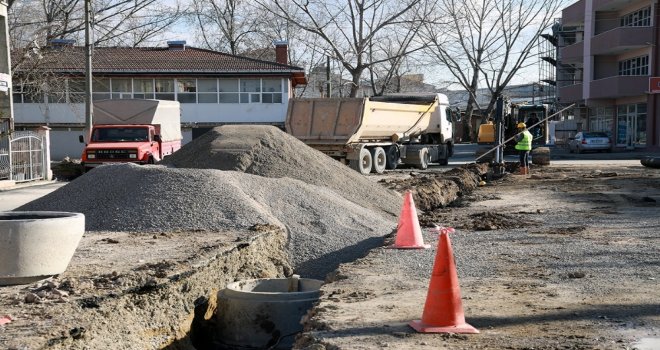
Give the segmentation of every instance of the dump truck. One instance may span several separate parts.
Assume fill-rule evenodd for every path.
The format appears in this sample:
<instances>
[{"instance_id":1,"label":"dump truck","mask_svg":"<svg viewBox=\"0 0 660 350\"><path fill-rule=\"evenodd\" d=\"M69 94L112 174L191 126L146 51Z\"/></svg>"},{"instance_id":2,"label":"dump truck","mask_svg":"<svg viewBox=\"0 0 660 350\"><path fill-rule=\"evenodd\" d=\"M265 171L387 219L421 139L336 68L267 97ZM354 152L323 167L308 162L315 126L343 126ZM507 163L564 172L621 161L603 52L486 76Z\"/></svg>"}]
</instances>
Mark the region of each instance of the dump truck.
<instances>
[{"instance_id":1,"label":"dump truck","mask_svg":"<svg viewBox=\"0 0 660 350\"><path fill-rule=\"evenodd\" d=\"M84 169L88 170L104 163L128 162L140 164L152 164L157 162L181 148L182 135L180 117L181 119L180 104L176 101L131 99L124 100L103 100L94 102L93 117L93 124L88 141L83 149L82 162ZM80 142L85 143L85 138L82 134L79 138Z\"/></svg>"},{"instance_id":2,"label":"dump truck","mask_svg":"<svg viewBox=\"0 0 660 350\"><path fill-rule=\"evenodd\" d=\"M440 94L417 94L415 95L397 95L361 98L318 98L308 99L298 98L290 99L285 124L286 132L301 140L308 145L340 161L363 174L382 173L387 169L394 169L400 164L410 165L425 170L431 162L446 165L453 154L453 134L452 113L447 96Z\"/></svg>"}]
</instances>

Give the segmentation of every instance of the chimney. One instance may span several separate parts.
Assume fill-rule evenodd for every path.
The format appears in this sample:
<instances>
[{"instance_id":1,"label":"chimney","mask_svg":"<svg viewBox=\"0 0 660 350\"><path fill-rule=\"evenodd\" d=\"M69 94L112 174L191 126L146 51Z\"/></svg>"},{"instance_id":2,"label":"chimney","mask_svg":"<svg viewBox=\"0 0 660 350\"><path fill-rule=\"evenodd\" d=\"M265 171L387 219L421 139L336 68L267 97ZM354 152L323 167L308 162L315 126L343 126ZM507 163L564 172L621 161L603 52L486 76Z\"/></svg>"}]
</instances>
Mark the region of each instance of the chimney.
<instances>
[{"instance_id":1,"label":"chimney","mask_svg":"<svg viewBox=\"0 0 660 350\"><path fill-rule=\"evenodd\" d=\"M178 40L174 41L167 41L168 49L170 50L177 51L181 51L185 50L186 45L186 41L184 40Z\"/></svg>"},{"instance_id":2,"label":"chimney","mask_svg":"<svg viewBox=\"0 0 660 350\"><path fill-rule=\"evenodd\" d=\"M276 62L282 64L288 64L288 42L284 40L277 40L279 41L274 41L275 46Z\"/></svg>"}]
</instances>

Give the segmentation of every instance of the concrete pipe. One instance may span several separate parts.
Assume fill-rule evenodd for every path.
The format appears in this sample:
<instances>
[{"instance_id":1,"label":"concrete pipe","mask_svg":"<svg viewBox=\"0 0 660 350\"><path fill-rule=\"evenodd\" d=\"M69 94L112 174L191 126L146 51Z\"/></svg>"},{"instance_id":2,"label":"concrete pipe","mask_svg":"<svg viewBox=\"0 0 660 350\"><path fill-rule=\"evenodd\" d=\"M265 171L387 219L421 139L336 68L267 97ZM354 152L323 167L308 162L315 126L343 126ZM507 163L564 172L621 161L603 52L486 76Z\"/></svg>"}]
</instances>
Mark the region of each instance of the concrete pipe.
<instances>
[{"instance_id":1,"label":"concrete pipe","mask_svg":"<svg viewBox=\"0 0 660 350\"><path fill-rule=\"evenodd\" d=\"M26 284L53 276L65 271L85 231L84 215L79 213L36 211L34 212L0 212L0 285Z\"/></svg>"},{"instance_id":2,"label":"concrete pipe","mask_svg":"<svg viewBox=\"0 0 660 350\"><path fill-rule=\"evenodd\" d=\"M302 331L301 319L319 298L320 294L319 290L323 282L319 280L299 278L287 279L262 279L242 281L229 284L226 288L218 293L218 307L216 312L217 330L215 334L217 343L229 348L254 349L290 349L295 339L295 335Z\"/></svg>"}]
</instances>

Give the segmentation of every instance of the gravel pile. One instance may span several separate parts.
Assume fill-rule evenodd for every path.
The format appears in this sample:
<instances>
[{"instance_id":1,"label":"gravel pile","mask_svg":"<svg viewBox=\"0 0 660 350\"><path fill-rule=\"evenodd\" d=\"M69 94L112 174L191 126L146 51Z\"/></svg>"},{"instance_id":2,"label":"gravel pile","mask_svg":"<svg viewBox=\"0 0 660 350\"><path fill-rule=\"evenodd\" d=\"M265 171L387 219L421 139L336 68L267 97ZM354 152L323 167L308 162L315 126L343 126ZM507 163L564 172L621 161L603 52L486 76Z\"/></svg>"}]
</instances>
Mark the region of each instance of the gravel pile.
<instances>
[{"instance_id":1,"label":"gravel pile","mask_svg":"<svg viewBox=\"0 0 660 350\"><path fill-rule=\"evenodd\" d=\"M385 188L337 161L310 147L294 137L273 126L229 125L215 128L187 144L174 154L160 163L179 168L192 168L232 170L273 178L286 177L303 181L307 183L328 187L347 199L362 206L382 210L396 217L399 213L402 200L399 194Z\"/></svg>"},{"instance_id":2,"label":"gravel pile","mask_svg":"<svg viewBox=\"0 0 660 350\"><path fill-rule=\"evenodd\" d=\"M179 230L206 230L245 229L255 224L272 223L286 228L290 236L288 249L297 273L305 277L322 278L340 263L353 260L365 254L367 250L382 244L381 237L394 230L402 201L399 194L383 187L278 129L270 126L223 126L212 130L188 144L162 162L163 166L139 166L124 164L103 166L77 179L63 188L24 206L18 210L57 210L85 213L87 231L163 232Z\"/></svg>"}]
</instances>

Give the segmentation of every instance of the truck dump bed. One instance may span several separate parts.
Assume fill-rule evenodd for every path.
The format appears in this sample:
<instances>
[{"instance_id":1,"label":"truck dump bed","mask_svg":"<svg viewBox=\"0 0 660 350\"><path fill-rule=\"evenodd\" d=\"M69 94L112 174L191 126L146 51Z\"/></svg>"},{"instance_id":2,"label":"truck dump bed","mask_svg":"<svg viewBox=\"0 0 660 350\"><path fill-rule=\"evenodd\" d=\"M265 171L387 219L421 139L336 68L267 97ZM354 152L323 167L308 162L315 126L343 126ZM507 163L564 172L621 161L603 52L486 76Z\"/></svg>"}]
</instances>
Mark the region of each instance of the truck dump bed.
<instances>
[{"instance_id":1,"label":"truck dump bed","mask_svg":"<svg viewBox=\"0 0 660 350\"><path fill-rule=\"evenodd\" d=\"M97 125L102 124L116 124L120 125L143 124L160 125L160 133L163 141L174 141L182 139L180 120L180 105L178 101L156 100L130 99L124 99L120 100L115 99L109 100L94 101L94 105L93 124Z\"/></svg>"},{"instance_id":2,"label":"truck dump bed","mask_svg":"<svg viewBox=\"0 0 660 350\"><path fill-rule=\"evenodd\" d=\"M380 101L374 101L367 98L342 98L290 99L285 126L288 133L310 145L341 145L360 142L389 142L393 140L393 134L401 137L418 135L427 129L431 121L431 114L438 106L437 100L428 98L415 101L400 96L379 98Z\"/></svg>"}]
</instances>

